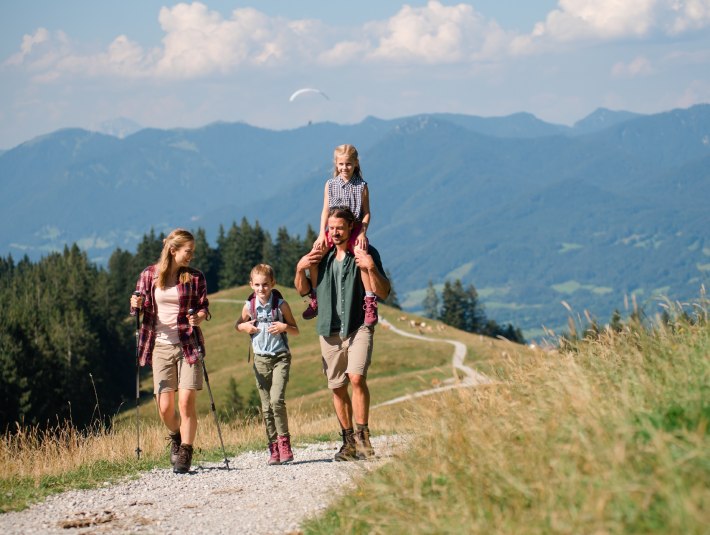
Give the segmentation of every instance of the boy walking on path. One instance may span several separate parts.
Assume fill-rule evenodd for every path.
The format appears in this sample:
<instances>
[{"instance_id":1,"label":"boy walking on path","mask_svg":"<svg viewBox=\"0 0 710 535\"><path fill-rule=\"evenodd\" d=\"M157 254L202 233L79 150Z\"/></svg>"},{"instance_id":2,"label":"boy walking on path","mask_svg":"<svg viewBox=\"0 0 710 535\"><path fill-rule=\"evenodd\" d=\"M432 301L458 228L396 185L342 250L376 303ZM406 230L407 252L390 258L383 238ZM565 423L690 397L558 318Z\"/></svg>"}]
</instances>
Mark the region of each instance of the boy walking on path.
<instances>
[{"instance_id":1,"label":"boy walking on path","mask_svg":"<svg viewBox=\"0 0 710 535\"><path fill-rule=\"evenodd\" d=\"M288 382L291 363L287 334L298 335L299 330L289 306L278 291L273 288L276 283L273 268L266 264L258 264L252 270L250 276L250 285L253 291L243 308L241 315L235 323L235 329L251 335L254 354L254 369L269 446L269 466L293 461L293 453L291 448L285 397L286 386Z\"/></svg>"},{"instance_id":2,"label":"boy walking on path","mask_svg":"<svg viewBox=\"0 0 710 535\"><path fill-rule=\"evenodd\" d=\"M348 207L335 207L328 211L327 223L329 235L334 245L321 259L322 252L313 250L300 259L297 265L294 284L298 292L303 295L311 291L312 284L305 271L313 264L318 264L317 293L319 308L317 331L320 341L324 372L333 395L333 404L341 429L344 444L334 458L337 462L364 459L374 455L368 427L370 396L366 378L372 355L374 326L366 326L363 305L365 290L360 273L365 271L373 283L373 290L380 299L385 299L390 291L390 284L386 276L377 250L370 245L365 249L351 249L348 244L356 218ZM353 388L351 399L348 390L349 382Z\"/></svg>"}]
</instances>

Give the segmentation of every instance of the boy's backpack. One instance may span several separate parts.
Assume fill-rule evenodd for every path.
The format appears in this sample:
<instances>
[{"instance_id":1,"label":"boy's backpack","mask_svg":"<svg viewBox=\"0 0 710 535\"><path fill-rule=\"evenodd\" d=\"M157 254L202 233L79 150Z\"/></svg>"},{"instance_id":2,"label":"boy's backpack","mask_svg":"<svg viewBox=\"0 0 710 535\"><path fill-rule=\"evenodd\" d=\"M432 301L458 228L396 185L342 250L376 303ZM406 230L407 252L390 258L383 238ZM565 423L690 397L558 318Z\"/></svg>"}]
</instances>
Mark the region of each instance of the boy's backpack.
<instances>
[{"instance_id":1,"label":"boy's backpack","mask_svg":"<svg viewBox=\"0 0 710 535\"><path fill-rule=\"evenodd\" d=\"M280 303L284 301L282 294L277 290L272 288L271 297L271 321L275 321L284 322L283 314L280 308ZM251 319L256 319L256 296L254 292L252 292L247 299L247 303L249 308L249 314ZM288 343L288 339L286 333L280 333L282 339L287 349L289 348ZM251 350L251 344L249 344L248 357L247 361L250 362Z\"/></svg>"}]
</instances>

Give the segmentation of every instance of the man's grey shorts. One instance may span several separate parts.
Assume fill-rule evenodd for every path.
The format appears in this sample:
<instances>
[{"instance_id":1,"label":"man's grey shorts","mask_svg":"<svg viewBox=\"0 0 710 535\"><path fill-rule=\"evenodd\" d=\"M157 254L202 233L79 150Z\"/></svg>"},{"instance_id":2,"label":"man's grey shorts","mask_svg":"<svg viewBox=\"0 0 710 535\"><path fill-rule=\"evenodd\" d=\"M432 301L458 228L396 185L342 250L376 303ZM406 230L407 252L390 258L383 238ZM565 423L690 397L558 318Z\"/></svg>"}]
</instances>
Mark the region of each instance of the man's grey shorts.
<instances>
[{"instance_id":1,"label":"man's grey shorts","mask_svg":"<svg viewBox=\"0 0 710 535\"><path fill-rule=\"evenodd\" d=\"M346 385L349 381L347 373L366 377L371 361L374 329L363 325L343 341L339 335L325 337L321 336L320 341L322 356L323 369L328 381L328 388L332 390Z\"/></svg>"}]
</instances>

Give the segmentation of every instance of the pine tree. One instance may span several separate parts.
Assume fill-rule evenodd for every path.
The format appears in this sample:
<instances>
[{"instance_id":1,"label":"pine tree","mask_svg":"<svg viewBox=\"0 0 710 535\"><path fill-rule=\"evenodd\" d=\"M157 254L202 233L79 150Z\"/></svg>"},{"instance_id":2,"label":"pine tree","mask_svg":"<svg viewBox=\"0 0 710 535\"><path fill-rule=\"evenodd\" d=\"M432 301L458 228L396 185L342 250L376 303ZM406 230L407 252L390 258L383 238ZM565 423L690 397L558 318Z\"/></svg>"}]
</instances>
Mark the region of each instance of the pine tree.
<instances>
[{"instance_id":1,"label":"pine tree","mask_svg":"<svg viewBox=\"0 0 710 535\"><path fill-rule=\"evenodd\" d=\"M152 227L149 233L143 236L142 241L138 244L134 258L133 271L133 277L136 281L140 273L148 266L154 264L159 260L163 247L163 241L166 235L163 233L156 237L154 229Z\"/></svg>"},{"instance_id":2,"label":"pine tree","mask_svg":"<svg viewBox=\"0 0 710 535\"><path fill-rule=\"evenodd\" d=\"M211 248L206 238L205 229L199 228L195 233L194 260L191 265L203 273L206 281L208 292L212 293L218 291L218 275L219 271L218 258L218 252Z\"/></svg>"},{"instance_id":3,"label":"pine tree","mask_svg":"<svg viewBox=\"0 0 710 535\"><path fill-rule=\"evenodd\" d=\"M226 234L223 234L223 229L220 229L220 238L218 242L221 260L218 281L219 279L219 288L223 289L238 285L238 270L241 259L239 260L238 245L240 230L234 221Z\"/></svg>"},{"instance_id":4,"label":"pine tree","mask_svg":"<svg viewBox=\"0 0 710 535\"><path fill-rule=\"evenodd\" d=\"M475 288L471 283L465 290L464 307L464 329L468 332L480 332L486 321L486 317L483 308L478 299L478 294Z\"/></svg>"},{"instance_id":5,"label":"pine tree","mask_svg":"<svg viewBox=\"0 0 710 535\"><path fill-rule=\"evenodd\" d=\"M453 284L446 280L442 293L442 305L439 319L448 325L460 329L464 330L466 326L466 303L467 297L460 280L458 278Z\"/></svg>"},{"instance_id":6,"label":"pine tree","mask_svg":"<svg viewBox=\"0 0 710 535\"><path fill-rule=\"evenodd\" d=\"M428 286L426 291L426 295L422 303L424 311L424 315L429 318L434 319L439 319L439 298L437 293L434 287L431 278L428 283Z\"/></svg>"}]
</instances>

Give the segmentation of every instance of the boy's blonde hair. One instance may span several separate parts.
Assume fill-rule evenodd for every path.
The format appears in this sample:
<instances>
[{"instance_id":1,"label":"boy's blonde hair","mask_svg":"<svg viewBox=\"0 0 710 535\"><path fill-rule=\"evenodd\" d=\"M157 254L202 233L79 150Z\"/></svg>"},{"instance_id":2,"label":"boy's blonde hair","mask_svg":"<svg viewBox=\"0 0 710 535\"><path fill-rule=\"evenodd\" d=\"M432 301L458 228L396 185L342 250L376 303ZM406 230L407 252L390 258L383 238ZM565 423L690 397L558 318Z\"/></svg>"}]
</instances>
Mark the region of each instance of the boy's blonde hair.
<instances>
[{"instance_id":1,"label":"boy's blonde hair","mask_svg":"<svg viewBox=\"0 0 710 535\"><path fill-rule=\"evenodd\" d=\"M359 161L358 152L354 146L349 144L344 144L334 148L334 171L333 175L334 177L338 176L337 163L338 157L345 156L354 163L354 172L353 176L356 176L362 178L362 174Z\"/></svg>"},{"instance_id":2,"label":"boy's blonde hair","mask_svg":"<svg viewBox=\"0 0 710 535\"><path fill-rule=\"evenodd\" d=\"M276 283L275 274L274 269L270 265L261 263L263 264L258 264L253 267L250 273L250 283L255 275L262 275L267 277L272 283L272 285Z\"/></svg>"},{"instance_id":3,"label":"boy's blonde hair","mask_svg":"<svg viewBox=\"0 0 710 535\"><path fill-rule=\"evenodd\" d=\"M163 241L163 248L159 259L156 264L158 284L159 288L164 289L172 282L167 280L174 258L170 251L171 248L179 249L188 243L195 241L194 237L189 231L179 228L172 231ZM186 283L190 281L190 272L187 270L181 270L179 274L179 283Z\"/></svg>"}]
</instances>

